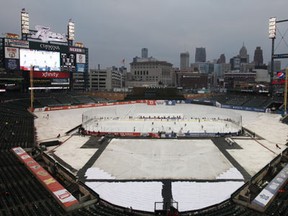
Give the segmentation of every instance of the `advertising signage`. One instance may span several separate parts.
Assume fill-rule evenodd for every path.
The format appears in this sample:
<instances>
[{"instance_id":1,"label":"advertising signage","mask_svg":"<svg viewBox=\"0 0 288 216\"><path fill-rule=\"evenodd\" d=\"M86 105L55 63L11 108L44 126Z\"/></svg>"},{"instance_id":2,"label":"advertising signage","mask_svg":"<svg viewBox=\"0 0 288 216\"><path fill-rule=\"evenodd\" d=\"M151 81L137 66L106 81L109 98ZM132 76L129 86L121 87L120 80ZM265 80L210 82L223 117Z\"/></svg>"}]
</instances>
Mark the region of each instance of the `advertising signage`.
<instances>
[{"instance_id":1,"label":"advertising signage","mask_svg":"<svg viewBox=\"0 0 288 216\"><path fill-rule=\"evenodd\" d=\"M30 41L30 47L28 48L32 49L39 50L51 51L64 53L68 53L69 51L68 46L56 44L42 43L38 42Z\"/></svg>"},{"instance_id":2,"label":"advertising signage","mask_svg":"<svg viewBox=\"0 0 288 216\"><path fill-rule=\"evenodd\" d=\"M19 70L20 68L20 66L19 59L5 59L5 68L8 70Z\"/></svg>"},{"instance_id":3,"label":"advertising signage","mask_svg":"<svg viewBox=\"0 0 288 216\"><path fill-rule=\"evenodd\" d=\"M85 49L77 47L69 47L69 52L74 53L85 53Z\"/></svg>"},{"instance_id":4,"label":"advertising signage","mask_svg":"<svg viewBox=\"0 0 288 216\"><path fill-rule=\"evenodd\" d=\"M5 58L14 59L19 59L19 48L11 47L5 47Z\"/></svg>"},{"instance_id":5,"label":"advertising signage","mask_svg":"<svg viewBox=\"0 0 288 216\"><path fill-rule=\"evenodd\" d=\"M76 69L77 67L76 71L79 72L85 72L85 64L77 64Z\"/></svg>"},{"instance_id":6,"label":"advertising signage","mask_svg":"<svg viewBox=\"0 0 288 216\"><path fill-rule=\"evenodd\" d=\"M38 78L42 79L40 78L51 79L66 79L70 78L70 73L68 72L56 72L40 71L34 71L33 74L33 78Z\"/></svg>"},{"instance_id":7,"label":"advertising signage","mask_svg":"<svg viewBox=\"0 0 288 216\"><path fill-rule=\"evenodd\" d=\"M29 41L20 40L14 39L5 39L5 46L8 47L14 47L25 48L29 48Z\"/></svg>"},{"instance_id":8,"label":"advertising signage","mask_svg":"<svg viewBox=\"0 0 288 216\"><path fill-rule=\"evenodd\" d=\"M258 205L263 208L266 208L267 204L272 201L275 196L277 195L278 191L281 187L287 183L288 177L288 163L269 183L257 196L252 202L254 204Z\"/></svg>"},{"instance_id":9,"label":"advertising signage","mask_svg":"<svg viewBox=\"0 0 288 216\"><path fill-rule=\"evenodd\" d=\"M39 164L23 149L21 147L17 147L12 149L13 152L21 162L25 164L25 165L28 169L36 178L52 195L65 210L69 208L71 206L76 205L78 204L78 200L68 191L55 179Z\"/></svg>"},{"instance_id":10,"label":"advertising signage","mask_svg":"<svg viewBox=\"0 0 288 216\"><path fill-rule=\"evenodd\" d=\"M85 64L86 62L86 58L85 54L76 54L76 63Z\"/></svg>"}]
</instances>

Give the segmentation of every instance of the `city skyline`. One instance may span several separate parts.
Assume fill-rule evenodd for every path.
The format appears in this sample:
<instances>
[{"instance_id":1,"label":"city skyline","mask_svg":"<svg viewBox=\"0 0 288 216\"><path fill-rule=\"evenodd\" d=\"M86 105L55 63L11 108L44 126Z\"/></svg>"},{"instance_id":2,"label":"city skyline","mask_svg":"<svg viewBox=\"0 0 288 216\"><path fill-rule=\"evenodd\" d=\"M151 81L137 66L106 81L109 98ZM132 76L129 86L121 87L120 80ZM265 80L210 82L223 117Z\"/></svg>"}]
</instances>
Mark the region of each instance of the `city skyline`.
<instances>
[{"instance_id":1,"label":"city skyline","mask_svg":"<svg viewBox=\"0 0 288 216\"><path fill-rule=\"evenodd\" d=\"M253 2L246 0L235 2L224 0L214 1L210 0L198 1L180 0L137 1L129 0L108 0L95 2L59 1L54 0L37 2L30 0L18 1L13 0L3 3L0 11L0 24L1 34L9 32L20 34L20 11L24 7L30 16L30 29L35 29L35 25L49 26L54 32L65 33L69 18L75 23L75 31L76 41L83 42L89 49L90 68L96 68L99 63L102 68L113 66L122 66L124 58L127 67L135 56L141 56L141 49L145 47L149 49L149 56L172 63L175 68L180 66L180 53L189 51L191 63L195 56L195 48L200 47L206 47L207 61L217 60L221 54L225 54L227 60L237 55L244 42L248 53L252 57L257 46L263 49L263 60L266 64L270 61L271 49L271 41L268 37L268 19L274 15L278 20L287 19L286 7L288 3L284 0L271 1L267 0L254 0ZM288 53L287 38L284 34L288 24L284 23L278 26L280 30L276 36L276 53ZM280 42L281 34L281 28L285 41ZM288 67L286 62L282 67Z\"/></svg>"}]
</instances>

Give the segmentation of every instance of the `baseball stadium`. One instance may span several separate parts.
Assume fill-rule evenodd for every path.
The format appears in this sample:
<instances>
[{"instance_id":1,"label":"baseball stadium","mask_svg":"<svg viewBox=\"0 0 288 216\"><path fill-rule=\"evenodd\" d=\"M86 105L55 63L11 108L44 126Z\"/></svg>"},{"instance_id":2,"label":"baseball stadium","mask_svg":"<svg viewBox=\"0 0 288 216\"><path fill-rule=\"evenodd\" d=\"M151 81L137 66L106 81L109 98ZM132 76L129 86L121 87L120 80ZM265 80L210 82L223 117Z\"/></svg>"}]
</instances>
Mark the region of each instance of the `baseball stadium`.
<instances>
[{"instance_id":1,"label":"baseball stadium","mask_svg":"<svg viewBox=\"0 0 288 216\"><path fill-rule=\"evenodd\" d=\"M37 25L31 30L29 13L23 8L21 12L21 36L10 32L0 39L0 197L0 216L91 216L150 216L154 215L169 216L267 216L271 215L288 216L288 141L287 86L283 87L284 83L273 83L273 73L271 73L271 90L277 90L275 95L263 89L255 91L247 87L244 91L204 91L202 87L200 92L184 92L182 87L173 87L158 81L159 86L140 85L124 92L99 89L99 72L97 76L97 90L91 91L92 80L89 76L89 49L80 42L74 42L74 22L70 19L67 26L67 35L50 31L50 27ZM122 87L122 71L116 82ZM286 95L284 104L282 91L284 87ZM247 83L246 76L243 84Z\"/></svg>"},{"instance_id":2,"label":"baseball stadium","mask_svg":"<svg viewBox=\"0 0 288 216\"><path fill-rule=\"evenodd\" d=\"M29 109L29 98L6 99L1 105L1 141L1 180L1 215L272 215L287 215L287 152L286 145L288 133L287 125L281 115L269 112L246 111L238 109L228 109L229 100L225 102L216 97L193 100L143 100L113 101L89 95L57 94L35 96L35 108L32 113Z\"/></svg>"}]
</instances>

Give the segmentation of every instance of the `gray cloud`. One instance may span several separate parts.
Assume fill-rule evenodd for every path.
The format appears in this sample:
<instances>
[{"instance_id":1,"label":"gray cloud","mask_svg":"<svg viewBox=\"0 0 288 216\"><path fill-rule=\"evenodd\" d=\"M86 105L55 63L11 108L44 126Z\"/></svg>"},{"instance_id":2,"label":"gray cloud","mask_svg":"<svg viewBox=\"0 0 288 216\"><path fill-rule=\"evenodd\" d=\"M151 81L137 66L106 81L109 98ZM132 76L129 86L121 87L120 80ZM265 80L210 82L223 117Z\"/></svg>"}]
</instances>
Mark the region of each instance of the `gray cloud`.
<instances>
[{"instance_id":1,"label":"gray cloud","mask_svg":"<svg viewBox=\"0 0 288 216\"><path fill-rule=\"evenodd\" d=\"M75 22L76 34L76 41L81 41L89 48L91 69L99 63L104 67L113 65L120 66L124 57L127 64L132 61L133 57L139 55L142 47L147 47L150 55L158 59L170 62L179 67L179 52L190 51L190 61L194 62L194 52L196 47L206 47L207 56L208 60L217 59L221 53L225 53L227 59L237 55L244 41L252 60L256 46L262 46L265 61L269 62L271 51L271 42L268 38L268 18L274 16L278 19L287 19L287 0L210 0L100 0L96 1L86 0L79 1L71 0L43 0L39 1L33 0L3 0L0 12L0 25L1 33L8 32L20 33L20 12L23 7L30 13L30 29L37 24L50 26L55 31L61 33L66 32L66 26L70 17ZM279 51L288 53L287 45L283 42L278 47ZM288 23L282 26L283 34L288 27Z\"/></svg>"}]
</instances>

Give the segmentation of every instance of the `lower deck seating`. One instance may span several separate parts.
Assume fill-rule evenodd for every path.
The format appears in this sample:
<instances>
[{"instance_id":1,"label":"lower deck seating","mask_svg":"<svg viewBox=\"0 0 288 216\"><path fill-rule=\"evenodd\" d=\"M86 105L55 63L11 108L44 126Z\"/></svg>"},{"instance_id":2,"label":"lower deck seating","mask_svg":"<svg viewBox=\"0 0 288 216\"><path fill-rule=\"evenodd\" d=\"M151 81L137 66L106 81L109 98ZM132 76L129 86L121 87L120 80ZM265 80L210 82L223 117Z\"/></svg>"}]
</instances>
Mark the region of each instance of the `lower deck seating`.
<instances>
[{"instance_id":1,"label":"lower deck seating","mask_svg":"<svg viewBox=\"0 0 288 216\"><path fill-rule=\"evenodd\" d=\"M64 211L45 189L16 157L10 150L13 147L19 146L25 148L33 148L35 144L34 135L34 116L27 111L29 104L28 100L24 100L0 104L0 215L20 215L31 216L69 215L73 216L84 215L114 216L139 215L124 208L115 208L112 206L106 205L100 202L68 213ZM283 192L279 193L264 215L234 203L229 199L224 203L200 210L180 213L180 215L215 216L228 216L232 215L236 216L281 215L288 216L288 185L286 185ZM70 190L74 190L76 186L72 184ZM145 215L154 215L152 213Z\"/></svg>"},{"instance_id":2,"label":"lower deck seating","mask_svg":"<svg viewBox=\"0 0 288 216\"><path fill-rule=\"evenodd\" d=\"M16 157L13 153L8 150L0 150L0 215L57 215L62 215L64 212L56 202L51 196L38 181L26 168Z\"/></svg>"}]
</instances>

